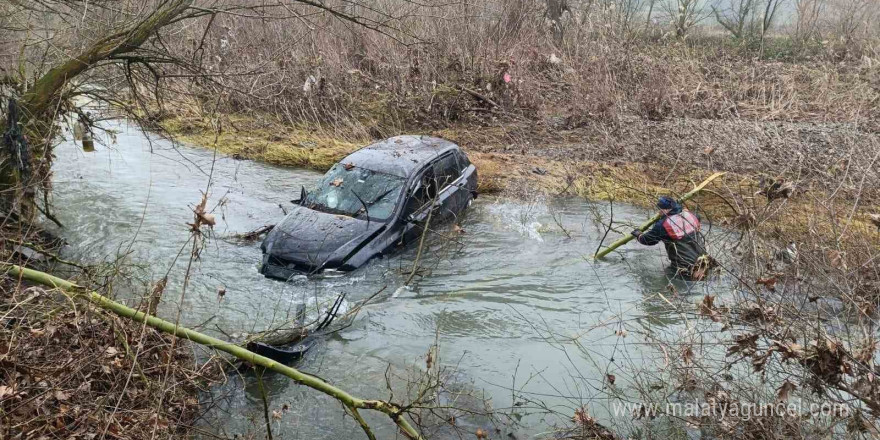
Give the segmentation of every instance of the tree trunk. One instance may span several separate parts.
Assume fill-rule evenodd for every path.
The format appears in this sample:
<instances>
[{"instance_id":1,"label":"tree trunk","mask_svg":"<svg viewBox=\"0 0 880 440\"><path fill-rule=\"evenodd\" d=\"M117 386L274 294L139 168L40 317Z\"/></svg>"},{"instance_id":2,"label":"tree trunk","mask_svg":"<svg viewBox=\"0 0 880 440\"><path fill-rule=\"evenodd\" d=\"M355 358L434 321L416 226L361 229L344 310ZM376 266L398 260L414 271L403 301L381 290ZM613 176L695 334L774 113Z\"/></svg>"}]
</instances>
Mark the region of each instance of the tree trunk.
<instances>
[{"instance_id":1,"label":"tree trunk","mask_svg":"<svg viewBox=\"0 0 880 440\"><path fill-rule=\"evenodd\" d=\"M41 160L44 152L39 146L46 145L45 140L51 139L51 135L56 116L54 112L63 96L63 89L68 82L101 61L137 49L155 32L168 24L191 6L194 0L171 0L158 7L144 19L117 33L104 37L76 56L54 67L34 82L32 86L22 94L20 103L22 109L20 123L24 132L30 140L32 151L31 158L35 161ZM0 190L5 200L17 200L23 196L32 199L35 192L33 188L35 182L40 182L44 176L38 174L47 174L49 168L37 170L35 178L28 182L23 181L14 168L8 165L13 159L8 148L3 148L0 152L0 160L4 164L0 169Z\"/></svg>"}]
</instances>

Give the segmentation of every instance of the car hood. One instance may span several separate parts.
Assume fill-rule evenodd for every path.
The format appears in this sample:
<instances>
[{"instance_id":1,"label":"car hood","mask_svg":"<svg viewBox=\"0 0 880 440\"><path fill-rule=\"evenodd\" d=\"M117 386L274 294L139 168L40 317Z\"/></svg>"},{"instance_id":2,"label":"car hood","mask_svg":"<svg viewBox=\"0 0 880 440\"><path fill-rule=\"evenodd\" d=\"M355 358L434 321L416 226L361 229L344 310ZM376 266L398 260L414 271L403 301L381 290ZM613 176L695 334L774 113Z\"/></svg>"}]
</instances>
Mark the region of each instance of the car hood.
<instances>
[{"instance_id":1,"label":"car hood","mask_svg":"<svg viewBox=\"0 0 880 440\"><path fill-rule=\"evenodd\" d=\"M320 267L326 262L343 258L361 243L371 237L373 233L383 226L381 222L361 220L345 216L319 212L302 206L295 206L291 212L267 235L261 246L263 252L281 264L294 264L311 268Z\"/></svg>"}]
</instances>

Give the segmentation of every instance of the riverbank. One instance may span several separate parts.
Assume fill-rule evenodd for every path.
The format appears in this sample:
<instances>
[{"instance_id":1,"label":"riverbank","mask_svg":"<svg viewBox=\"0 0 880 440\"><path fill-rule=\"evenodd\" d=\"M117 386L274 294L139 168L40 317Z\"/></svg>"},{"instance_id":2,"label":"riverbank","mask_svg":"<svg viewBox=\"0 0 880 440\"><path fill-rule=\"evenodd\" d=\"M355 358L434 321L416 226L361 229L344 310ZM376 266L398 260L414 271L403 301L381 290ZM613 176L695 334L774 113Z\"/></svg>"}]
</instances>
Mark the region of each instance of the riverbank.
<instances>
[{"instance_id":1,"label":"riverbank","mask_svg":"<svg viewBox=\"0 0 880 440\"><path fill-rule=\"evenodd\" d=\"M144 439L189 436L198 432L195 422L205 409L201 401L210 385L222 378L221 363L216 357L207 357L197 362L193 345L133 321L124 319L61 291L30 284L5 275L0 281L0 438L91 438L98 435L114 438ZM7 263L46 266L57 261L48 250L57 243L34 227L14 227L18 224L8 219L3 225L2 259ZM95 275L94 271L84 270L83 275ZM30 250L21 250L25 242Z\"/></svg>"},{"instance_id":2,"label":"riverbank","mask_svg":"<svg viewBox=\"0 0 880 440\"><path fill-rule=\"evenodd\" d=\"M727 176L694 199L691 206L718 223L755 229L764 236L788 242L816 235L830 235L841 225L877 242L870 214L879 212L880 176L873 167L880 144L878 135L847 124L784 123L737 120L690 120L650 121L629 117L613 127L598 124L571 130L554 129L546 124L509 123L486 126L459 125L423 132L451 140L462 146L479 170L479 191L523 199L541 196L573 195L594 200L614 201L650 207L659 194L682 194L715 171L728 171ZM192 115L165 119L160 126L178 140L216 150L236 158L323 171L348 154L373 140L311 127L292 127L264 118L231 115L219 118L224 129L218 133L209 118ZM765 194L775 181L793 187L789 196ZM773 205L779 205L771 221L757 222L760 213ZM829 214L828 221L816 221L816 211Z\"/></svg>"}]
</instances>

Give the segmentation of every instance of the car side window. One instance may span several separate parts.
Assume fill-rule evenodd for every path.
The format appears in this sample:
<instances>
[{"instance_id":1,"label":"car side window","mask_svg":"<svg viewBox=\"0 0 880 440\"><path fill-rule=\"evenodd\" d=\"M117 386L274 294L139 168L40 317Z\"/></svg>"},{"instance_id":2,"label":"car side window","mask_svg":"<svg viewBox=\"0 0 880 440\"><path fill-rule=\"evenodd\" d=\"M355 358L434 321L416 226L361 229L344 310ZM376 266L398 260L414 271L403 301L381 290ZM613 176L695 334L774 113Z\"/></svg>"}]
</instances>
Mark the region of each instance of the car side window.
<instances>
[{"instance_id":1,"label":"car side window","mask_svg":"<svg viewBox=\"0 0 880 440\"><path fill-rule=\"evenodd\" d=\"M470 166L470 162L466 155L460 150L455 150L454 153L460 172L462 172Z\"/></svg>"},{"instance_id":2,"label":"car side window","mask_svg":"<svg viewBox=\"0 0 880 440\"><path fill-rule=\"evenodd\" d=\"M438 189L443 189L457 179L460 175L461 169L459 166L456 156L453 154L447 154L436 161L433 167L437 182Z\"/></svg>"},{"instance_id":3,"label":"car side window","mask_svg":"<svg viewBox=\"0 0 880 440\"><path fill-rule=\"evenodd\" d=\"M408 198L404 215L407 216L421 210L426 205L432 202L437 195L437 185L433 168L429 168L420 176L418 185Z\"/></svg>"}]
</instances>

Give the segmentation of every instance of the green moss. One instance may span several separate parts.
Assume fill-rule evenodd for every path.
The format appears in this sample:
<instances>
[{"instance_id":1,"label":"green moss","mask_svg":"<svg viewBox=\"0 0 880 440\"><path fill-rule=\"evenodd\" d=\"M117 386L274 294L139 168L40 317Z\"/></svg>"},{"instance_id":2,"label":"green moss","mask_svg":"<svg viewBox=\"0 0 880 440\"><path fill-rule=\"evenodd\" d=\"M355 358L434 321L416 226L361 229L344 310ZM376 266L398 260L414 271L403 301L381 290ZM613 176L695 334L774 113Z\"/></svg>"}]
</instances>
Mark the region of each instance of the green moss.
<instances>
[{"instance_id":1,"label":"green moss","mask_svg":"<svg viewBox=\"0 0 880 440\"><path fill-rule=\"evenodd\" d=\"M295 128L239 116L230 118L219 136L209 121L199 118L176 117L162 121L162 127L178 140L206 148L216 148L221 153L283 166L301 167L324 171L345 156L369 141L365 140L359 142L338 139L320 131Z\"/></svg>"}]
</instances>

